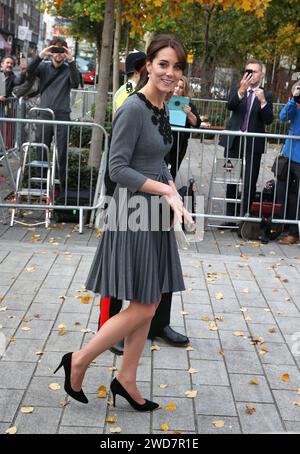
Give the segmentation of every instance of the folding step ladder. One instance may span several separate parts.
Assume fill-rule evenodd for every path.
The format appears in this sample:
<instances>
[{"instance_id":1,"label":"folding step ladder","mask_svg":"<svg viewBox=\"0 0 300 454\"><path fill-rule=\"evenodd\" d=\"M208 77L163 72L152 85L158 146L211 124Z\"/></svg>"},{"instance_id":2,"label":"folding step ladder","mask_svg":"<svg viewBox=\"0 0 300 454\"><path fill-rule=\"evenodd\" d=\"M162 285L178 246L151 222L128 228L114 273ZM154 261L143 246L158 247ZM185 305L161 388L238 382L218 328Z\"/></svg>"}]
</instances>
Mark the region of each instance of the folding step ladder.
<instances>
[{"instance_id":1,"label":"folding step ladder","mask_svg":"<svg viewBox=\"0 0 300 454\"><path fill-rule=\"evenodd\" d=\"M59 179L55 179L55 170L57 163L57 154L56 133L53 136L52 159L50 156L50 150L44 143L30 142L26 142L20 146L20 165L17 174L15 196L16 204L22 204L24 197L29 203L34 200L34 204L38 203L54 206L54 197L55 185L60 183ZM11 217L11 226L17 223L33 226L45 224L45 228L49 227L52 212L50 208L45 210L45 218L43 221L30 224L19 221L15 219L16 209L13 207ZM51 116L53 121L55 118L54 112L50 109L45 109L34 107L29 111L29 115L34 112L48 112ZM42 157L46 156L47 160L32 159L32 154L38 149L42 149ZM24 185L25 175L27 178L27 185Z\"/></svg>"},{"instance_id":2,"label":"folding step ladder","mask_svg":"<svg viewBox=\"0 0 300 454\"><path fill-rule=\"evenodd\" d=\"M226 207L227 203L235 203L235 216L240 216L241 214L244 189L245 163L245 159L242 152L240 158L230 158L227 156L221 156L218 148L216 144L213 162L211 179L209 189L207 207L207 214L217 215L221 214L226 215ZM226 198L226 192L228 183L236 186L235 198ZM208 227L220 227L216 224L207 224ZM222 155L224 152L223 147L222 149Z\"/></svg>"}]
</instances>

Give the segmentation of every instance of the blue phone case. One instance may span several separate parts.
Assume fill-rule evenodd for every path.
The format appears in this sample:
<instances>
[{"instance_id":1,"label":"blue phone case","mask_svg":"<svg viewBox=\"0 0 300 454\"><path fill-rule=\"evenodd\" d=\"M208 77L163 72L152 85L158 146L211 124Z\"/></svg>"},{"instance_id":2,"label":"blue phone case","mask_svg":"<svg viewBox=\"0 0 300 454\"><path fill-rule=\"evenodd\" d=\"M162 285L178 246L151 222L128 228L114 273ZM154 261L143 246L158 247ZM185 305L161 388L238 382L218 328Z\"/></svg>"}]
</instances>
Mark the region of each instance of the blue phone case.
<instances>
[{"instance_id":1,"label":"blue phone case","mask_svg":"<svg viewBox=\"0 0 300 454\"><path fill-rule=\"evenodd\" d=\"M169 107L170 120L170 124L176 126L185 126L186 122L186 114L183 109L183 105L188 105L190 100L188 97L178 96L172 96L169 101L168 107Z\"/></svg>"}]
</instances>

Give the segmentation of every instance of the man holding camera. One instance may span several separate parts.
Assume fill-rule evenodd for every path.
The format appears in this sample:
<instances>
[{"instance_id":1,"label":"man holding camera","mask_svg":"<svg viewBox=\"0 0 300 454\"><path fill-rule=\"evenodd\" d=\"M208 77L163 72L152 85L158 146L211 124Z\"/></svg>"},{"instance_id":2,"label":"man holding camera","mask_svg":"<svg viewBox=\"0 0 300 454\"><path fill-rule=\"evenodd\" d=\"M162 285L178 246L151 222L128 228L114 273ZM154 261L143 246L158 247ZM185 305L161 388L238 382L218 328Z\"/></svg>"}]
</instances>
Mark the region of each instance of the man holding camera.
<instances>
[{"instance_id":1,"label":"man holding camera","mask_svg":"<svg viewBox=\"0 0 300 454\"><path fill-rule=\"evenodd\" d=\"M54 113L56 121L70 121L70 114L71 110L70 103L70 90L78 88L80 81L80 75L70 50L65 40L60 37L56 37L50 42L50 46L42 50L39 55L34 58L28 67L27 73L29 78L35 76L39 78L40 93L41 97L40 104L40 108L50 108ZM67 126L57 125L57 142L60 177L61 186L64 187L66 176L66 163L68 136L68 130ZM54 132L53 125L46 125L42 128L40 128L37 137L37 142L50 146ZM53 118L46 112L42 112L39 118L48 120ZM46 159L41 149L38 157L41 161Z\"/></svg>"},{"instance_id":2,"label":"man holding camera","mask_svg":"<svg viewBox=\"0 0 300 454\"><path fill-rule=\"evenodd\" d=\"M232 89L230 93L227 107L232 113L227 129L234 131L251 132L265 134L265 126L271 124L273 120L273 115L272 94L264 90L260 85L263 75L263 65L259 60L251 59L246 65L245 71L239 86ZM224 156L227 160L228 165L231 165L230 159L241 159L245 151L245 159L246 163L245 167L244 188L241 212L242 216L250 212L251 205L255 197L256 187L260 169L261 157L265 150L266 142L265 138L255 138L249 137L245 138L238 136L221 136L220 145L224 147ZM238 199L238 186L233 184L227 184L226 198L231 199ZM227 205L226 215L231 216L238 216L240 212L239 208L235 202L229 202ZM236 223L229 223L224 225L227 227L236 226Z\"/></svg>"}]
</instances>

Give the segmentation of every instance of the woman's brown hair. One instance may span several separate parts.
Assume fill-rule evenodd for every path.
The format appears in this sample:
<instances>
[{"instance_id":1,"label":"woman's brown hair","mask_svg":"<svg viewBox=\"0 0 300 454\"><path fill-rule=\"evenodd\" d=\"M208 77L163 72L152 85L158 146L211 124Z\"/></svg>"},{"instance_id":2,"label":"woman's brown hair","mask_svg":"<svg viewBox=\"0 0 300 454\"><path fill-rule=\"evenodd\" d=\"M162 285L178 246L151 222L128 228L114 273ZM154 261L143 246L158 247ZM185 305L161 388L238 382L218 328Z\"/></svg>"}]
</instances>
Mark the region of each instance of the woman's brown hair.
<instances>
[{"instance_id":1,"label":"woman's brown hair","mask_svg":"<svg viewBox=\"0 0 300 454\"><path fill-rule=\"evenodd\" d=\"M149 45L146 52L146 61L152 62L156 56L159 51L165 48L172 48L176 52L180 66L183 72L185 70L187 55L186 49L183 45L175 36L167 34L160 34L155 36ZM135 91L139 90L145 86L148 80L148 72L145 67Z\"/></svg>"}]
</instances>

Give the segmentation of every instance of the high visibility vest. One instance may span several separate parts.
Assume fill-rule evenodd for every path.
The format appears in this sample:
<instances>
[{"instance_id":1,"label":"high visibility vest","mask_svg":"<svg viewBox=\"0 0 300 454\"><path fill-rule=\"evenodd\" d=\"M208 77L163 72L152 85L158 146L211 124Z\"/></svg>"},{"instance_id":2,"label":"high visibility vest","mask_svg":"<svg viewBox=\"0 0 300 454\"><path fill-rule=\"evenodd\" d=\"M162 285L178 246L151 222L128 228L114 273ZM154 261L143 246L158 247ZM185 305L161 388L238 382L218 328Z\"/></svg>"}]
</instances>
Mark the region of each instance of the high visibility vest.
<instances>
[{"instance_id":1,"label":"high visibility vest","mask_svg":"<svg viewBox=\"0 0 300 454\"><path fill-rule=\"evenodd\" d=\"M136 86L135 82L131 81L129 81L132 87L128 87L128 81L124 84L117 90L113 98L113 113L115 113L129 95L134 91Z\"/></svg>"}]
</instances>

